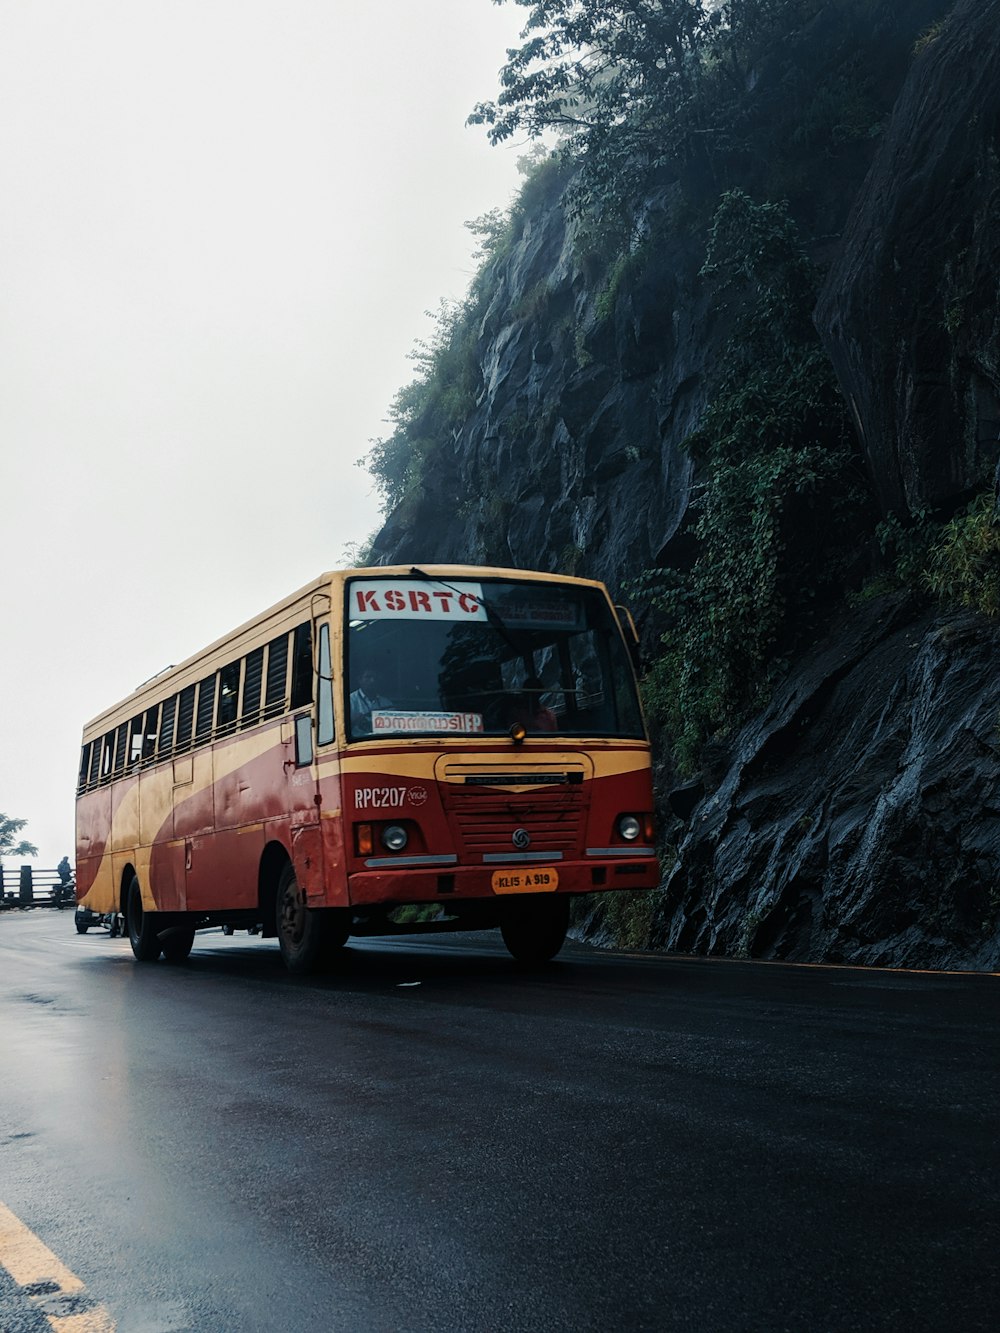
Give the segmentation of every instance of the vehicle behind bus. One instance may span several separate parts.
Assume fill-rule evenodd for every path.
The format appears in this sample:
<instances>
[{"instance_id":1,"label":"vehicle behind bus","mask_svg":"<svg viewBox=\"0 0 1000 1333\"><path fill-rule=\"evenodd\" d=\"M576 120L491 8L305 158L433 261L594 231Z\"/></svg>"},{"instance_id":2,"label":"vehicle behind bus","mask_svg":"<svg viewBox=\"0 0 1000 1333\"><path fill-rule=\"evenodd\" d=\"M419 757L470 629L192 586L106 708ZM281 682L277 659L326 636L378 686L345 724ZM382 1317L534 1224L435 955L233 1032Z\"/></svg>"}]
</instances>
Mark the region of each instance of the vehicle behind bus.
<instances>
[{"instance_id":1,"label":"vehicle behind bus","mask_svg":"<svg viewBox=\"0 0 1000 1333\"><path fill-rule=\"evenodd\" d=\"M276 937L288 969L304 973L328 964L350 936L498 928L511 954L523 962L546 962L562 948L574 895L656 886L650 757L628 645L605 588L596 582L521 571L433 566L329 573L191 659L156 678L85 728L78 794L77 899L95 912L122 912L136 959L179 961L189 954L196 931L213 925Z\"/></svg>"}]
</instances>

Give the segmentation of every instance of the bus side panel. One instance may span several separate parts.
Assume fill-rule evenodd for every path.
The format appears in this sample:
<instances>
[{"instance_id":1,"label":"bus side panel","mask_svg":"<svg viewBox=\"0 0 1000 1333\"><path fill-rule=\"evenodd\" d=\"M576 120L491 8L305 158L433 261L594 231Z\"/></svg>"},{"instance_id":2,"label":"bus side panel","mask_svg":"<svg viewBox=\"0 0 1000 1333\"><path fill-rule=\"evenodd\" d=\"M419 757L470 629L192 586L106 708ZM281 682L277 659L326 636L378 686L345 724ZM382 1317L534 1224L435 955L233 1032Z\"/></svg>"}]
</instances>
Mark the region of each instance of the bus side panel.
<instances>
[{"instance_id":1,"label":"bus side panel","mask_svg":"<svg viewBox=\"0 0 1000 1333\"><path fill-rule=\"evenodd\" d=\"M122 853L132 856L140 845L140 811L139 804L140 790L138 772L120 779L111 786L111 823L110 850L114 853Z\"/></svg>"},{"instance_id":2,"label":"bus side panel","mask_svg":"<svg viewBox=\"0 0 1000 1333\"><path fill-rule=\"evenodd\" d=\"M173 760L173 837L187 839L210 835L214 829L214 806L212 754L210 750L202 749Z\"/></svg>"},{"instance_id":3,"label":"bus side panel","mask_svg":"<svg viewBox=\"0 0 1000 1333\"><path fill-rule=\"evenodd\" d=\"M111 787L105 787L81 795L78 799L76 809L76 899L99 912L111 911L117 907L117 896L113 882L108 844L111 821Z\"/></svg>"},{"instance_id":4,"label":"bus side panel","mask_svg":"<svg viewBox=\"0 0 1000 1333\"><path fill-rule=\"evenodd\" d=\"M161 764L156 767L143 770L140 777L139 835L142 845L150 846L173 836L173 817L172 808L173 800L172 769L170 764Z\"/></svg>"},{"instance_id":5,"label":"bus side panel","mask_svg":"<svg viewBox=\"0 0 1000 1333\"><path fill-rule=\"evenodd\" d=\"M184 864L184 842L173 839L173 764L167 763L142 771L140 778L140 835L143 848L148 850L148 861L144 876L139 876L142 887L147 889L158 910L173 911L183 910L185 905Z\"/></svg>"},{"instance_id":6,"label":"bus side panel","mask_svg":"<svg viewBox=\"0 0 1000 1333\"><path fill-rule=\"evenodd\" d=\"M212 754L214 780L213 789L215 832L213 838L196 841L190 850L188 881L189 900L201 909L251 908L258 903L258 871L266 839L263 821L267 804L261 799L262 775L269 767L267 746L272 728L217 742Z\"/></svg>"},{"instance_id":7,"label":"bus side panel","mask_svg":"<svg viewBox=\"0 0 1000 1333\"><path fill-rule=\"evenodd\" d=\"M185 845L183 840L164 838L154 844L150 850L148 874L150 890L158 910L185 911L186 903L185 866Z\"/></svg>"},{"instance_id":8,"label":"bus side panel","mask_svg":"<svg viewBox=\"0 0 1000 1333\"><path fill-rule=\"evenodd\" d=\"M252 908L258 902L258 871L265 840L264 828L260 825L224 830L212 836L196 837L185 841L186 863L186 890L188 910L201 911Z\"/></svg>"}]
</instances>

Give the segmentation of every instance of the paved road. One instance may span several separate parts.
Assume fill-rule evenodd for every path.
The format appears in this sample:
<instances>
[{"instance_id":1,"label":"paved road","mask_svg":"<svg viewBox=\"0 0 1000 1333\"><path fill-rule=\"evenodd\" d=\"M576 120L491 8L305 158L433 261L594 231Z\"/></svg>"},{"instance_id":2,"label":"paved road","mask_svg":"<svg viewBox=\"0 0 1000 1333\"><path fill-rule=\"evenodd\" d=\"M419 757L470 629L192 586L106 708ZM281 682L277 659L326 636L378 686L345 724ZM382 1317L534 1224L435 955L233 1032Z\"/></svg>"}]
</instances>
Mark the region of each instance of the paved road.
<instances>
[{"instance_id":1,"label":"paved road","mask_svg":"<svg viewBox=\"0 0 1000 1333\"><path fill-rule=\"evenodd\" d=\"M599 953L573 945L544 973L521 972L488 934L350 945L340 975L302 981L285 975L272 942L203 934L187 966L134 965L128 945L100 931L77 937L69 913L41 911L0 915L0 1203L84 1285L75 1309L96 1311L121 1333L286 1330L410 1331L984 1329L999 1325L1000 1183L1000 977L907 974ZM25 1286L0 1268L0 1328L6 1333L52 1332Z\"/></svg>"}]
</instances>

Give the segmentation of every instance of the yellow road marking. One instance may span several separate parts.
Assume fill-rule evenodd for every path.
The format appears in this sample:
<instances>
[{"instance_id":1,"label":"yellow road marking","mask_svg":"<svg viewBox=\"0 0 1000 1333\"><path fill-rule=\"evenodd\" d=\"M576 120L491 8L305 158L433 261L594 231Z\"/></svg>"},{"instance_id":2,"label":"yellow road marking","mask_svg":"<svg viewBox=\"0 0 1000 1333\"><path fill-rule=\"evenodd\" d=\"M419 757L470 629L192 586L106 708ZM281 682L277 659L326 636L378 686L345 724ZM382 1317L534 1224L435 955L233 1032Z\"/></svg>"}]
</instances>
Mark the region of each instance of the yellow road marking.
<instances>
[{"instance_id":1,"label":"yellow road marking","mask_svg":"<svg viewBox=\"0 0 1000 1333\"><path fill-rule=\"evenodd\" d=\"M21 1288L41 1288L25 1291L26 1297L45 1317L51 1327L59 1333L114 1333L116 1326L108 1311L103 1307L79 1300L66 1301L67 1313L59 1313L60 1298L78 1296L85 1291L84 1283L61 1262L4 1204L0 1203L0 1264ZM82 1310L76 1307L85 1303L89 1307Z\"/></svg>"}]
</instances>

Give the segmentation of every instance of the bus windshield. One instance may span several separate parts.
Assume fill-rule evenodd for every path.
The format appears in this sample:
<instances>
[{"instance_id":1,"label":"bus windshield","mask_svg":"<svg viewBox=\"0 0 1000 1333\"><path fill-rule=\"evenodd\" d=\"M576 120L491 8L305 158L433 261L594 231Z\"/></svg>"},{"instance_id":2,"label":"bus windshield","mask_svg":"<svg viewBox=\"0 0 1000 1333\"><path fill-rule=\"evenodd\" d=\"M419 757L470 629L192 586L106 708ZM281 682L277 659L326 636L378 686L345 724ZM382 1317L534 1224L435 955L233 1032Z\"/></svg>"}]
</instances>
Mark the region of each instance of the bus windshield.
<instances>
[{"instance_id":1,"label":"bus windshield","mask_svg":"<svg viewBox=\"0 0 1000 1333\"><path fill-rule=\"evenodd\" d=\"M529 735L645 737L630 661L616 619L600 590L574 585L525 581L442 579L429 575L418 577L364 577L349 581L346 600L348 725L351 739L408 735L502 735L520 723Z\"/></svg>"}]
</instances>

